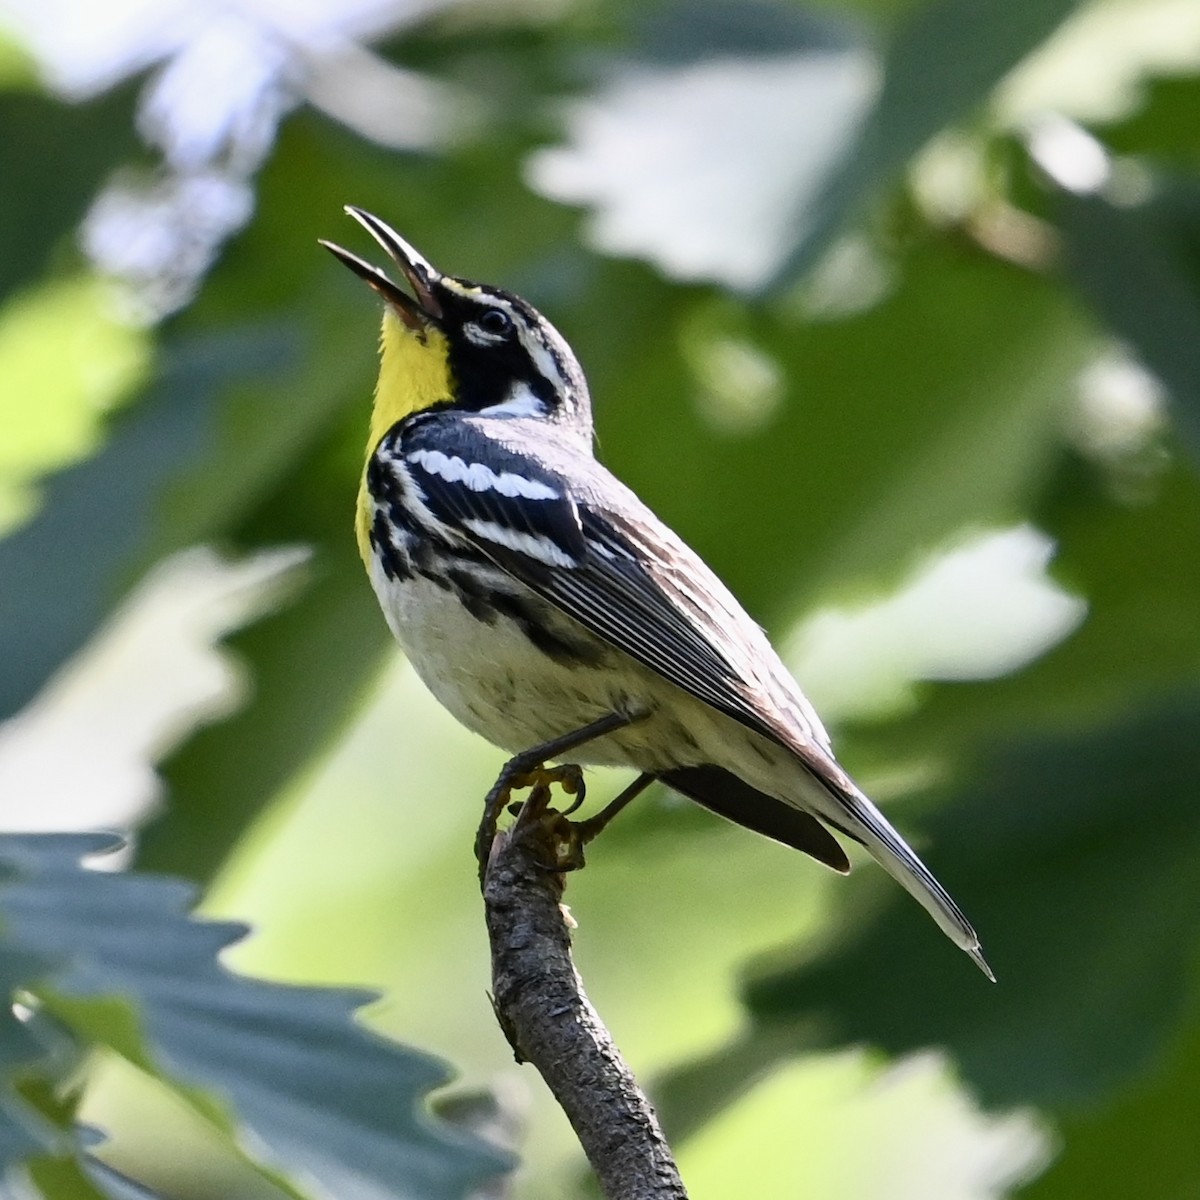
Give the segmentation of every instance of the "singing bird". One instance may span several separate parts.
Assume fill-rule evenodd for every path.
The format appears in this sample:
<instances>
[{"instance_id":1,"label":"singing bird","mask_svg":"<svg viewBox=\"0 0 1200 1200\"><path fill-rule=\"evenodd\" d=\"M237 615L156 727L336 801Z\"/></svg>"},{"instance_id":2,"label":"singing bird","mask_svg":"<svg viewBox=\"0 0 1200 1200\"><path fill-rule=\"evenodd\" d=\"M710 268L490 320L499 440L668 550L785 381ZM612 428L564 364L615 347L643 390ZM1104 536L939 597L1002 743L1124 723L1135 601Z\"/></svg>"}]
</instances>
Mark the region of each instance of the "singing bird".
<instances>
[{"instance_id":1,"label":"singing bird","mask_svg":"<svg viewBox=\"0 0 1200 1200\"><path fill-rule=\"evenodd\" d=\"M575 763L629 767L639 773L629 795L656 779L736 823L790 846L845 874L850 865L831 828L860 843L927 910L946 934L992 979L973 927L940 883L836 760L825 728L763 632L704 562L595 457L590 395L579 361L559 332L532 306L511 292L442 273L381 219L357 207L346 207L397 267L411 294L366 260L329 241L323 244L383 299L381 358L357 513L357 537L364 563L389 626L426 686L461 723L529 764L570 756Z\"/></svg>"}]
</instances>

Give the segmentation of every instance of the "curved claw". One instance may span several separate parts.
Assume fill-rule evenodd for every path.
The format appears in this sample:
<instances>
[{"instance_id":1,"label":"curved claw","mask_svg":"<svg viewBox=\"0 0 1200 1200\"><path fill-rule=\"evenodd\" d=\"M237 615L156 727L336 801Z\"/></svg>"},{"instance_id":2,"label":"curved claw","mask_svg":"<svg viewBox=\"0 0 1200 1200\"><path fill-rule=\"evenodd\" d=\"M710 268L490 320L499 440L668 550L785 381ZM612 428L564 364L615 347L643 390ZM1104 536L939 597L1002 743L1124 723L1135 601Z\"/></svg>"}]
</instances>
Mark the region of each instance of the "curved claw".
<instances>
[{"instance_id":1,"label":"curved claw","mask_svg":"<svg viewBox=\"0 0 1200 1200\"><path fill-rule=\"evenodd\" d=\"M560 815L564 818L578 810L587 795L581 767L572 763L548 767L542 764L531 764L526 757L519 755L506 764L486 798L484 812L475 840L475 851L481 884L485 878L492 845L497 833L500 814L507 808L517 808L517 821L527 823L543 817L551 798L551 789L556 784L574 799ZM512 792L530 788L531 793L527 801L518 805L510 805Z\"/></svg>"}]
</instances>

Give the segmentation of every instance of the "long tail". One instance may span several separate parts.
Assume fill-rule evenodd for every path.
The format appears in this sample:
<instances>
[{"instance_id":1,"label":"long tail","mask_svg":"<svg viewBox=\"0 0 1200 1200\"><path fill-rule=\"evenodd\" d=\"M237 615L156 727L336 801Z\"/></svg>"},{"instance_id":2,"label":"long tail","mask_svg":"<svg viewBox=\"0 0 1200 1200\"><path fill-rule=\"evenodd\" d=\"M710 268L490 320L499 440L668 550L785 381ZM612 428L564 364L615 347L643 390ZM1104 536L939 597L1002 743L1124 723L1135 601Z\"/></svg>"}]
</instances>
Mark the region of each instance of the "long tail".
<instances>
[{"instance_id":1,"label":"long tail","mask_svg":"<svg viewBox=\"0 0 1200 1200\"><path fill-rule=\"evenodd\" d=\"M827 789L834 800L836 812L821 812L822 818L848 836L863 844L884 869L906 889L929 913L950 939L966 952L988 979L995 983L995 977L981 951L978 935L954 900L874 804L862 792Z\"/></svg>"}]
</instances>

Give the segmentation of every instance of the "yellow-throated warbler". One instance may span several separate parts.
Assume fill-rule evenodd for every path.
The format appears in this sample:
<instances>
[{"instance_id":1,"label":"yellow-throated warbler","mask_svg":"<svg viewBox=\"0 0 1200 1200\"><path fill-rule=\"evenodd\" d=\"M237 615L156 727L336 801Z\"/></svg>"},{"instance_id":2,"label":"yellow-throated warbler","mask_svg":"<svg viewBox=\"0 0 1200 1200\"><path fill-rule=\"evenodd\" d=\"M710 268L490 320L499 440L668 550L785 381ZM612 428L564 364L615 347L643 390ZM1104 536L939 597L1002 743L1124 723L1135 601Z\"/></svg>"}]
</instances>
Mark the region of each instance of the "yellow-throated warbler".
<instances>
[{"instance_id":1,"label":"yellow-throated warbler","mask_svg":"<svg viewBox=\"0 0 1200 1200\"><path fill-rule=\"evenodd\" d=\"M863 844L991 978L976 934L952 898L837 762L822 724L762 632L702 560L594 458L590 397L581 368L561 334L530 305L509 292L442 274L382 220L358 208L348 207L405 276L412 297L374 266L339 246L323 243L384 299L380 368L357 518L360 550L388 623L425 685L460 722L511 753L544 748L545 756L635 768L639 787L656 778L717 813L810 855L841 873L850 863L826 825Z\"/></svg>"}]
</instances>

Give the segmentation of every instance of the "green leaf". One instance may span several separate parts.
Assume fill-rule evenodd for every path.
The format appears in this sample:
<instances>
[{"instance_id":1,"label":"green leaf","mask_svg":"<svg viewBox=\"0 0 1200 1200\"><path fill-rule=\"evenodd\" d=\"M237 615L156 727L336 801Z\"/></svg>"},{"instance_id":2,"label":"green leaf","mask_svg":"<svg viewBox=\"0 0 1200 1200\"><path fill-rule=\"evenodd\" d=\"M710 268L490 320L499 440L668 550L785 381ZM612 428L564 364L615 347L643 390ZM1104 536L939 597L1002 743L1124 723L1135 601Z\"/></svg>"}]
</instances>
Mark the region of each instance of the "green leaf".
<instances>
[{"instance_id":1,"label":"green leaf","mask_svg":"<svg viewBox=\"0 0 1200 1200\"><path fill-rule=\"evenodd\" d=\"M0 859L8 876L0 890L1 952L24 959L31 947L51 970L21 981L88 1040L95 1040L159 1072L205 1113L254 1146L254 1155L300 1180L315 1181L313 1195L368 1199L461 1197L509 1164L498 1152L434 1119L424 1108L424 1095L447 1080L447 1070L437 1060L373 1035L354 1019L355 1010L372 997L364 992L283 986L236 976L219 964L218 954L245 934L244 926L196 921L187 915L193 889L178 880L158 876L113 874L80 869L77 858L102 844L95 836L29 836L0 838Z\"/></svg>"},{"instance_id":2,"label":"green leaf","mask_svg":"<svg viewBox=\"0 0 1200 1200\"><path fill-rule=\"evenodd\" d=\"M846 147L838 167L805 221L810 230L779 274L781 282L810 268L833 236L860 212L865 202L880 186L889 183L934 134L971 116L1008 72L1040 44L1080 5L1076 0L934 0L898 26L884 55L884 83L857 140Z\"/></svg>"},{"instance_id":3,"label":"green leaf","mask_svg":"<svg viewBox=\"0 0 1200 1200\"><path fill-rule=\"evenodd\" d=\"M1152 1076L1123 1091L1101 1111L1073 1116L1061 1122L1060 1134L1065 1145L1062 1155L1043 1176L1019 1192L1020 1200L1073 1200L1086 1195L1091 1200L1121 1200L1134 1195L1144 1200L1180 1200L1200 1190L1200 1144L1194 1136L1197 1116L1196 1081L1200 1076L1200 1026L1195 1013L1179 1045L1172 1045Z\"/></svg>"},{"instance_id":4,"label":"green leaf","mask_svg":"<svg viewBox=\"0 0 1200 1200\"><path fill-rule=\"evenodd\" d=\"M974 921L1000 983L990 987L977 978L910 900L876 872L866 872L821 957L759 975L747 985L746 1000L757 1027L778 1046L789 1025L818 1029L824 1046L870 1043L898 1056L930 1044L947 1045L968 1085L989 1105L1035 1104L1060 1109L1079 1108L1146 1070L1178 1028L1194 983L1193 968L1200 927L1200 815L1194 802L1200 780L1195 744L1200 698L1190 693L1175 702L1075 738L1029 739L995 752L974 774L969 791L924 822L925 856Z\"/></svg>"},{"instance_id":5,"label":"green leaf","mask_svg":"<svg viewBox=\"0 0 1200 1200\"><path fill-rule=\"evenodd\" d=\"M1200 563L1188 548L1200 543L1200 479L1177 461L1146 482L1134 500L1114 493L1105 469L1068 455L1047 486L1047 495L1032 516L1059 543L1054 575L1088 603L1086 619L1075 633L1024 670L997 680L926 685L920 711L884 727L854 730L855 743L881 761L969 762L981 746L1036 730L1084 729L1191 684L1200 674L1200 630L1192 616L1200 607Z\"/></svg>"},{"instance_id":6,"label":"green leaf","mask_svg":"<svg viewBox=\"0 0 1200 1200\"><path fill-rule=\"evenodd\" d=\"M147 398L115 420L112 435L97 456L59 475L47 487L47 500L36 518L0 544L0 577L20 582L0 593L0 653L7 665L0 687L0 716L9 715L28 701L53 670L79 648L129 582L133 564L147 565L158 531L158 514L163 494L184 467L217 437L218 405L228 387L280 371L289 358L292 342L279 328L234 331L179 346L168 357ZM193 516L192 535L206 527Z\"/></svg>"},{"instance_id":7,"label":"green leaf","mask_svg":"<svg viewBox=\"0 0 1200 1200\"><path fill-rule=\"evenodd\" d=\"M137 142L133 126L134 88L126 87L87 103L69 104L33 92L0 90L0 176L5 182L0 191L0 243L6 248L0 258L0 299L44 270L53 249L79 224L105 177L134 154Z\"/></svg>"},{"instance_id":8,"label":"green leaf","mask_svg":"<svg viewBox=\"0 0 1200 1200\"><path fill-rule=\"evenodd\" d=\"M1145 205L1120 208L1099 197L1064 194L1060 202L1060 223L1067 249L1069 271L1076 284L1117 336L1129 343L1144 364L1160 378L1172 399L1177 427L1195 460L1200 463L1200 293L1186 271L1186 241L1194 245L1200 238L1200 224L1196 217L1197 190L1194 184Z\"/></svg>"}]
</instances>

